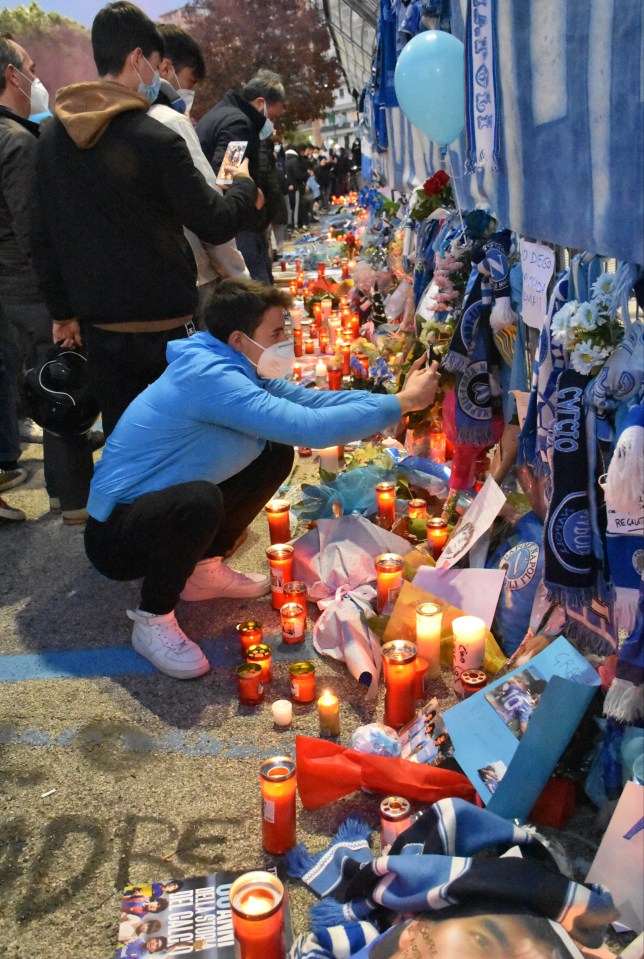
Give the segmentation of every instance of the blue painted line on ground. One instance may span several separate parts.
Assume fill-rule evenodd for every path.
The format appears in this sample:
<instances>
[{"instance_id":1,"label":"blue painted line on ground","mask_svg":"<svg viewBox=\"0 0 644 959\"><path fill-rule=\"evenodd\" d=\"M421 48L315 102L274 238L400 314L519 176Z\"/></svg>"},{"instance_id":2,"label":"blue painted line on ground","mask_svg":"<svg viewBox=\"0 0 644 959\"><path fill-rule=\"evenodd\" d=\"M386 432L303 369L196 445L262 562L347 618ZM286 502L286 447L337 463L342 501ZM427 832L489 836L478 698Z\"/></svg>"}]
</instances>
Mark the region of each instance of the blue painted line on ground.
<instances>
[{"instance_id":1,"label":"blue painted line on ground","mask_svg":"<svg viewBox=\"0 0 644 959\"><path fill-rule=\"evenodd\" d=\"M43 651L39 653L0 656L0 682L16 682L32 680L47 680L153 674L158 673L155 667L128 646L57 651ZM241 660L238 643L227 643L220 640L211 640L203 643L202 648L212 666L238 666ZM277 662L295 661L316 655L309 637L305 643L289 647L271 643L270 635L267 640L272 647L273 660Z\"/></svg>"}]
</instances>

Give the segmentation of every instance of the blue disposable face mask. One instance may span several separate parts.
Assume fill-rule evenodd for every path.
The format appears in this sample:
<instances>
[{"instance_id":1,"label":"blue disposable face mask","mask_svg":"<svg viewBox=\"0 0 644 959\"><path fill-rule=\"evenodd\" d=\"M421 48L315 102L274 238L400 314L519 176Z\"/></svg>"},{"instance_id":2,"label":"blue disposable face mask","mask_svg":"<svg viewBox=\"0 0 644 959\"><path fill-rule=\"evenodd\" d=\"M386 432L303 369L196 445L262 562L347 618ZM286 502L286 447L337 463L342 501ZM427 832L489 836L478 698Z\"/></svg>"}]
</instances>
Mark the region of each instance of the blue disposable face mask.
<instances>
[{"instance_id":1,"label":"blue disposable face mask","mask_svg":"<svg viewBox=\"0 0 644 959\"><path fill-rule=\"evenodd\" d=\"M150 83L145 84L133 63L132 65L140 81L138 89L139 94L148 99L151 104L155 102L158 96L160 88L160 76L158 70L153 69L146 57L142 57L153 72L153 77Z\"/></svg>"},{"instance_id":2,"label":"blue disposable face mask","mask_svg":"<svg viewBox=\"0 0 644 959\"><path fill-rule=\"evenodd\" d=\"M260 140L270 137L274 130L274 126L267 114L267 107L265 106L263 113L266 118L263 126L259 133Z\"/></svg>"}]
</instances>

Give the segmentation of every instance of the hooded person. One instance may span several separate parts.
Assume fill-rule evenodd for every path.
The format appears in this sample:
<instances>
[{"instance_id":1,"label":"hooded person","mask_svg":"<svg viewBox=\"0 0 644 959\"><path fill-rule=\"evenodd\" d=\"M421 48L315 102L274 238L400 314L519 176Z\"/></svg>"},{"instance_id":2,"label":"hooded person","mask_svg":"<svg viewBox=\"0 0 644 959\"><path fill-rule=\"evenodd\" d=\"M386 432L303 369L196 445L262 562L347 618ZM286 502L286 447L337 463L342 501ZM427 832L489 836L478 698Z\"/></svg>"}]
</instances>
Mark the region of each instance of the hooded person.
<instances>
[{"instance_id":1,"label":"hooded person","mask_svg":"<svg viewBox=\"0 0 644 959\"><path fill-rule=\"evenodd\" d=\"M264 282L272 282L271 258L268 230L283 204L281 184L275 173L273 152L261 149L261 141L269 137L284 109L285 91L280 77L269 70L260 70L239 92L231 90L201 118L196 129L203 151L217 174L229 143L235 141L247 142L245 153L250 174L264 195L264 207L257 210L253 221L237 232L236 242L252 278Z\"/></svg>"},{"instance_id":2,"label":"hooded person","mask_svg":"<svg viewBox=\"0 0 644 959\"><path fill-rule=\"evenodd\" d=\"M35 212L32 239L34 265L53 321L53 338L67 347L85 344L91 382L102 413L104 432L109 436L127 405L165 370L167 343L194 333L193 317L198 301L196 262L183 231L184 226L209 244L220 244L230 240L253 212L257 191L244 164L224 198L210 187L196 167L182 138L146 113L159 92L163 39L154 23L134 4L120 0L101 9L92 24L92 47L100 80L63 87L57 94L53 119L43 125L38 151Z\"/></svg>"}]
</instances>

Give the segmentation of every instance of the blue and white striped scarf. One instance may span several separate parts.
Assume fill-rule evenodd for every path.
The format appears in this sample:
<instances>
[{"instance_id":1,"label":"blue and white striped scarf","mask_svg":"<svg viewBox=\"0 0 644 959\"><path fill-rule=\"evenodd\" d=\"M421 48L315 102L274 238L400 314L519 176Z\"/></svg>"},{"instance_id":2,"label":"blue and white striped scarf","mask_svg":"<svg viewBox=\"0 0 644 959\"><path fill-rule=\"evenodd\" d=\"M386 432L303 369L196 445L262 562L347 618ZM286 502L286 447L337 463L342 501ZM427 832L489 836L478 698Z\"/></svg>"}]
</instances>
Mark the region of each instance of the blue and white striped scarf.
<instances>
[{"instance_id":1,"label":"blue and white striped scarf","mask_svg":"<svg viewBox=\"0 0 644 959\"><path fill-rule=\"evenodd\" d=\"M466 115L466 172L490 169L497 172L501 170L500 132L501 112L498 96L499 85L497 66L496 15L495 0L468 0L465 49Z\"/></svg>"},{"instance_id":2,"label":"blue and white striped scarf","mask_svg":"<svg viewBox=\"0 0 644 959\"><path fill-rule=\"evenodd\" d=\"M337 926L349 927L358 941L363 933L355 924L370 920L382 922L385 909L401 914L438 912L456 906L469 907L492 900L501 908L527 910L559 922L575 938L588 945L601 944L604 926L618 916L610 894L603 887L572 882L559 872L552 856L533 832L459 799L445 799L434 804L395 840L388 855L371 858L367 840L370 827L358 820L347 820L326 850L312 857L301 844L286 855L288 875L299 878L323 898L311 910L312 927L319 947L319 930ZM524 858L502 857L513 846L520 846Z\"/></svg>"}]
</instances>

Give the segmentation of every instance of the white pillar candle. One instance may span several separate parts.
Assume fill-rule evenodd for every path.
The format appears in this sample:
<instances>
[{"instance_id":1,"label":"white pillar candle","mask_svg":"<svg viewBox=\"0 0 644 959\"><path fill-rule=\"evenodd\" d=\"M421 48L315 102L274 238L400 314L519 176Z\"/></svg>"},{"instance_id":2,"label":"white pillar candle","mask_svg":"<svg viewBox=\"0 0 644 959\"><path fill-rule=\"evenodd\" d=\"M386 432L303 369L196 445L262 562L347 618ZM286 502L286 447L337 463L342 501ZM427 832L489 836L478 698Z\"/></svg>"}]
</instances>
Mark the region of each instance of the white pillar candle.
<instances>
[{"instance_id":1,"label":"white pillar candle","mask_svg":"<svg viewBox=\"0 0 644 959\"><path fill-rule=\"evenodd\" d=\"M325 388L328 387L328 371L327 366L323 359L320 358L316 364L315 369L315 374L316 386Z\"/></svg>"},{"instance_id":2,"label":"white pillar candle","mask_svg":"<svg viewBox=\"0 0 644 959\"><path fill-rule=\"evenodd\" d=\"M330 473L339 473L339 462L338 447L336 446L331 447L319 450L319 462L320 468Z\"/></svg>"},{"instance_id":3,"label":"white pillar candle","mask_svg":"<svg viewBox=\"0 0 644 959\"><path fill-rule=\"evenodd\" d=\"M283 727L288 726L292 720L292 703L288 700L277 700L272 705L272 713L275 724Z\"/></svg>"},{"instance_id":4,"label":"white pillar candle","mask_svg":"<svg viewBox=\"0 0 644 959\"><path fill-rule=\"evenodd\" d=\"M427 660L429 665L427 674L429 678L437 678L440 674L440 645L442 621L442 609L434 603L420 603L416 610L416 643L419 656Z\"/></svg>"},{"instance_id":5,"label":"white pillar candle","mask_svg":"<svg viewBox=\"0 0 644 959\"><path fill-rule=\"evenodd\" d=\"M485 623L482 619L472 616L462 616L454 619L452 625L454 640L454 656L453 660L454 676L454 689L460 697L463 693L463 689L460 679L462 672L468 669L477 669L483 666L487 628Z\"/></svg>"},{"instance_id":6,"label":"white pillar candle","mask_svg":"<svg viewBox=\"0 0 644 959\"><path fill-rule=\"evenodd\" d=\"M303 317L303 312L302 308L298 307L291 307L290 312L291 321L292 329L297 330L301 329L301 325Z\"/></svg>"}]
</instances>

